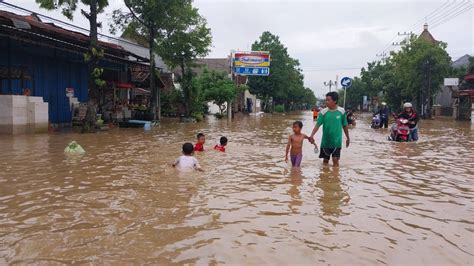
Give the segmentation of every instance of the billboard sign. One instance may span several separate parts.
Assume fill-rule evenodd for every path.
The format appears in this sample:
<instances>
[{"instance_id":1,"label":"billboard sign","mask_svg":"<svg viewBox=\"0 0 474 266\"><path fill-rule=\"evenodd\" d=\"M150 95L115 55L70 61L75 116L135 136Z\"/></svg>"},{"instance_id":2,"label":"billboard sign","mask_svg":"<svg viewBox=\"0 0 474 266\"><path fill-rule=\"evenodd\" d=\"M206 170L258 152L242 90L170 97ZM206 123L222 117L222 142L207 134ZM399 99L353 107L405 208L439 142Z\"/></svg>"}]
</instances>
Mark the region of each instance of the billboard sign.
<instances>
[{"instance_id":1,"label":"billboard sign","mask_svg":"<svg viewBox=\"0 0 474 266\"><path fill-rule=\"evenodd\" d=\"M238 75L243 75L268 76L270 72L270 52L234 52L232 58L233 72Z\"/></svg>"},{"instance_id":2,"label":"billboard sign","mask_svg":"<svg viewBox=\"0 0 474 266\"><path fill-rule=\"evenodd\" d=\"M255 67L269 67L270 65L270 54L266 52L237 52L234 54L233 63L234 61L234 66Z\"/></svg>"},{"instance_id":3,"label":"billboard sign","mask_svg":"<svg viewBox=\"0 0 474 266\"><path fill-rule=\"evenodd\" d=\"M270 72L270 71L269 67L235 67L234 69L234 73L238 75L249 75L264 76L268 76Z\"/></svg>"}]
</instances>

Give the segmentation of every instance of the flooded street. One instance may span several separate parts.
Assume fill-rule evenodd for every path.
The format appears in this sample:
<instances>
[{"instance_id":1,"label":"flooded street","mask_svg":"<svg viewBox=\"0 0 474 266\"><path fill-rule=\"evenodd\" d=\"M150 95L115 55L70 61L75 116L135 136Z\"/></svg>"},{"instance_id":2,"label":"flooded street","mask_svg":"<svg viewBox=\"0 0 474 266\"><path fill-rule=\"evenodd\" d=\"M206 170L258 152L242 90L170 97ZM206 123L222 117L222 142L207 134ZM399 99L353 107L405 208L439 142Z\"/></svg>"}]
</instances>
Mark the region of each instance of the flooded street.
<instances>
[{"instance_id":1,"label":"flooded street","mask_svg":"<svg viewBox=\"0 0 474 266\"><path fill-rule=\"evenodd\" d=\"M135 129L123 129L97 134L63 134L11 136L0 136L0 264L50 263L139 264L149 263L248 264L301 264L364 265L382 264L427 265L473 265L474 255L474 132L469 123L446 120L422 121L419 143L393 143L386 140L389 131L369 129L368 117L359 119L357 127L351 129L352 146L342 150L341 168L324 167L309 143L305 143L302 171L292 171L284 161L285 146L292 121L302 119L305 125L303 132L310 134L313 125L310 112L292 115L270 115L237 119L232 122L210 119L207 123L187 124L166 124L147 132ZM181 145L186 141L194 141L198 131L207 135L206 152L196 156L205 170L204 173L180 174L169 165L180 153ZM63 154L64 147L72 140L76 140L87 151L83 157L68 158ZM223 134L230 139L226 154L211 150Z\"/></svg>"}]
</instances>

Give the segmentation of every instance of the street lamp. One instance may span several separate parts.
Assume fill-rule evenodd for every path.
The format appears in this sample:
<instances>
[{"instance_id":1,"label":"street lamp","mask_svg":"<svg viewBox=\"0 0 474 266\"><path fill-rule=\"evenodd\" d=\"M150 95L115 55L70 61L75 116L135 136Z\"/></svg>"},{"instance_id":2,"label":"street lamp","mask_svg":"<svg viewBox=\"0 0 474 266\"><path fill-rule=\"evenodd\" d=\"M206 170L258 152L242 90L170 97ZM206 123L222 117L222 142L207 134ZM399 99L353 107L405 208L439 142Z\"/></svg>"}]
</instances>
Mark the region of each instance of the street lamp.
<instances>
[{"instance_id":1,"label":"street lamp","mask_svg":"<svg viewBox=\"0 0 474 266\"><path fill-rule=\"evenodd\" d=\"M328 80L330 81L328 82L324 82L324 86L329 87L329 92L331 92L332 85L333 86L337 86L337 81Z\"/></svg>"}]
</instances>

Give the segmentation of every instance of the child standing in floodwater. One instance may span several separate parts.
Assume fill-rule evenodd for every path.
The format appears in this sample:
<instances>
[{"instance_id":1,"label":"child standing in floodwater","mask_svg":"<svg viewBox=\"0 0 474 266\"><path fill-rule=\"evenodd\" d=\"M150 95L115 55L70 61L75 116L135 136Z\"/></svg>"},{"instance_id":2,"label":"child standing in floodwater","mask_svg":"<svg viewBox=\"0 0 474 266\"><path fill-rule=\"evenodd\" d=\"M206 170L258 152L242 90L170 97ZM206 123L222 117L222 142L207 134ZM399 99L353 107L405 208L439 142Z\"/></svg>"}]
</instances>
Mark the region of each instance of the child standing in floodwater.
<instances>
[{"instance_id":1,"label":"child standing in floodwater","mask_svg":"<svg viewBox=\"0 0 474 266\"><path fill-rule=\"evenodd\" d=\"M190 171L194 170L203 171L203 170L199 164L198 160L193 156L194 154L194 148L192 143L184 143L182 147L182 151L183 155L177 159L176 160L172 165L174 167L181 171Z\"/></svg>"},{"instance_id":2,"label":"child standing in floodwater","mask_svg":"<svg viewBox=\"0 0 474 266\"><path fill-rule=\"evenodd\" d=\"M300 121L295 121L292 126L293 130L293 134L289 135L288 142L286 148L285 162L288 162L288 153L290 152L292 167L300 167L303 155L302 154L302 149L304 140L309 138L306 134L302 134L301 132L303 125L304 124Z\"/></svg>"}]
</instances>

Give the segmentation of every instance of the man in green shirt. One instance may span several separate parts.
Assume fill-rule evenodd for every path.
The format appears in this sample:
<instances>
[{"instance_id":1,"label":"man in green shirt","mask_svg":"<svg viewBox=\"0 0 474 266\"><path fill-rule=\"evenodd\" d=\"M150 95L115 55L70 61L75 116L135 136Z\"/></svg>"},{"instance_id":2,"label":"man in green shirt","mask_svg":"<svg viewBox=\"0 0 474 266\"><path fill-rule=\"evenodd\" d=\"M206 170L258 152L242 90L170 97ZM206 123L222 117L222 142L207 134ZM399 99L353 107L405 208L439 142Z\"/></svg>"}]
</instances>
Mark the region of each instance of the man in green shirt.
<instances>
[{"instance_id":1,"label":"man in green shirt","mask_svg":"<svg viewBox=\"0 0 474 266\"><path fill-rule=\"evenodd\" d=\"M347 118L345 112L345 110L337 105L338 97L338 92L329 92L326 96L326 103L327 107L320 112L318 118L317 123L310 136L310 141L314 144L314 136L322 125L323 127L323 134L320 149L320 153L319 157L323 159L323 164L328 164L331 157L332 156L334 167L338 167L342 145L342 131L343 129L347 139L346 142L346 147L348 147L350 143Z\"/></svg>"}]
</instances>

